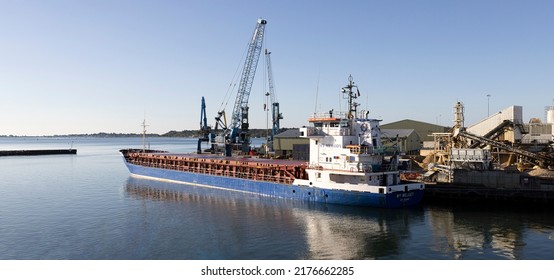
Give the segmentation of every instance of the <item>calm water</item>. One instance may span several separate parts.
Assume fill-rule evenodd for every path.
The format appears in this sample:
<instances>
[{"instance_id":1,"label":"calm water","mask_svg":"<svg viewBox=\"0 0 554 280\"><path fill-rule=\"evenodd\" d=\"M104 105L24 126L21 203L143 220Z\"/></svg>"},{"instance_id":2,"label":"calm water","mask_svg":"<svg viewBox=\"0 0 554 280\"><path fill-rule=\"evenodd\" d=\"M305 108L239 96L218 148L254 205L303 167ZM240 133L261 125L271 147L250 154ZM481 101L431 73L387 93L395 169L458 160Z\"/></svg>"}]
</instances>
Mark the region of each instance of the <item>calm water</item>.
<instances>
[{"instance_id":1,"label":"calm water","mask_svg":"<svg viewBox=\"0 0 554 280\"><path fill-rule=\"evenodd\" d=\"M428 205L409 210L387 210L312 204L218 190L210 190L179 184L173 184L131 178L118 153L118 148L141 147L141 138L0 138L0 149L77 148L78 155L67 155L24 157L0 157L0 259L261 259L495 259L554 259L554 220L552 211L500 210L443 207ZM195 150L195 139L178 139L150 138L151 148L182 152Z\"/></svg>"}]
</instances>

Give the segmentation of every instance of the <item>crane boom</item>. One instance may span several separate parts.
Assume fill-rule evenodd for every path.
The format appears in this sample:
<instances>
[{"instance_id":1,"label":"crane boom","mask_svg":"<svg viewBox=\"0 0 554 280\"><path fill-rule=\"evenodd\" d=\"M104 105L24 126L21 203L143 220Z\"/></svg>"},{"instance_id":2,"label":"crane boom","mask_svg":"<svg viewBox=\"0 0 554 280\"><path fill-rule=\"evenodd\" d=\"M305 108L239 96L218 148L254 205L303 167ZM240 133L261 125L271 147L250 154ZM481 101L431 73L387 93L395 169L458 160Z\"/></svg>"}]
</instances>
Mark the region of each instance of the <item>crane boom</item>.
<instances>
[{"instance_id":1,"label":"crane boom","mask_svg":"<svg viewBox=\"0 0 554 280\"><path fill-rule=\"evenodd\" d=\"M270 97L272 112L272 132L269 140L271 144L270 147L272 150L273 146L273 137L279 133L280 127L280 121L283 117L279 110L279 103L277 102L275 90L270 56L271 52L266 49L265 52L267 68L269 93Z\"/></svg>"},{"instance_id":2,"label":"crane boom","mask_svg":"<svg viewBox=\"0 0 554 280\"><path fill-rule=\"evenodd\" d=\"M249 147L249 141L247 133L249 128L248 115L248 101L257 66L262 46L265 27L267 21L263 19L258 19L251 41L250 41L244 65L237 95L234 105L231 122L230 132L225 133L230 135L231 142L234 142L240 131L240 142L244 143L243 150L247 144Z\"/></svg>"}]
</instances>

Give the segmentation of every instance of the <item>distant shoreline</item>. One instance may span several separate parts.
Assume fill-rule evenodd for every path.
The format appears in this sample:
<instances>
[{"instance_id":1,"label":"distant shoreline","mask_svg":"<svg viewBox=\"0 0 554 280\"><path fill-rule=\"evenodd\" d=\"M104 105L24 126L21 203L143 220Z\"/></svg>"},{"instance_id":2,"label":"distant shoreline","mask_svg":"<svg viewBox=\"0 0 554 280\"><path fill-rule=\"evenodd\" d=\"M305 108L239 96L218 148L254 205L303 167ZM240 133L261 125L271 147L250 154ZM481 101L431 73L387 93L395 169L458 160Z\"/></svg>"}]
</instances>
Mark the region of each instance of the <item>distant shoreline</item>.
<instances>
[{"instance_id":1,"label":"distant shoreline","mask_svg":"<svg viewBox=\"0 0 554 280\"><path fill-rule=\"evenodd\" d=\"M78 138L83 137L81 138L89 137L102 138L137 137L142 137L142 134L122 133L95 133L91 134L74 134L52 135L0 135L0 138L68 138L73 137ZM147 134L147 137L164 137L159 134Z\"/></svg>"},{"instance_id":2,"label":"distant shoreline","mask_svg":"<svg viewBox=\"0 0 554 280\"><path fill-rule=\"evenodd\" d=\"M0 135L0 138L17 137L42 137L46 138L69 137L88 137L107 138L130 137L142 137L143 135L139 133L114 133L98 132L100 133L82 134L72 134L50 135ZM193 130L173 131L173 130L163 134L159 134L151 133L146 134L147 137L170 137L193 138L197 138L201 136L199 130ZM250 137L255 138L266 137L268 130L266 129L250 129ZM280 132L283 132L292 128L282 128Z\"/></svg>"}]
</instances>

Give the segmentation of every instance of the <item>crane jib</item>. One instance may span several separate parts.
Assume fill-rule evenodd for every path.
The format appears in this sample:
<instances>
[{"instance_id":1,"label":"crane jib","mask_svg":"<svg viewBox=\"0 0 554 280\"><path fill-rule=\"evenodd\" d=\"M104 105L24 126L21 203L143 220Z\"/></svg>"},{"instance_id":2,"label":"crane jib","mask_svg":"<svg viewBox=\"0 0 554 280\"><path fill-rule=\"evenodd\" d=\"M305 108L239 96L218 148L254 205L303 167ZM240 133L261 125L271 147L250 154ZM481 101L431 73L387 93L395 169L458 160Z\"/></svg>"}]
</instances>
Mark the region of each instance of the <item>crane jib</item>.
<instances>
[{"instance_id":1,"label":"crane jib","mask_svg":"<svg viewBox=\"0 0 554 280\"><path fill-rule=\"evenodd\" d=\"M248 130L248 101L258 62L262 47L265 27L267 21L263 19L258 19L255 30L254 30L252 39L249 45L248 50L244 64L242 74L236 99L234 105L230 128L230 139L233 143L241 130L246 134ZM249 141L249 139L241 139L241 141Z\"/></svg>"}]
</instances>

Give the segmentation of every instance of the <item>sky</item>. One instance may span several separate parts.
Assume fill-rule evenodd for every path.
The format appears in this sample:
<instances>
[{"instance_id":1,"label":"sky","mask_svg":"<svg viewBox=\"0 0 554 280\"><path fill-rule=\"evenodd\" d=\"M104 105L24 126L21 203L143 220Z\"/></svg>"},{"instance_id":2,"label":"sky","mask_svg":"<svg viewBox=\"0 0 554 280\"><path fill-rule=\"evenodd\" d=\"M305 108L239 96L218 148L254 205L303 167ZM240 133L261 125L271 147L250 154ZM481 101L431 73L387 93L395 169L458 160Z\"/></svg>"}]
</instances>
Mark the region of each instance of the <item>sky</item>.
<instances>
[{"instance_id":1,"label":"sky","mask_svg":"<svg viewBox=\"0 0 554 280\"><path fill-rule=\"evenodd\" d=\"M283 116L280 127L302 127L314 111L346 111L346 106L339 89L347 84L350 74L359 88L361 108L370 110L370 117L382 119L382 124L409 119L448 126L452 125L454 103L464 102L466 125L476 123L488 115L513 105L523 106L524 122L533 117L545 120L545 106L554 105L554 1L470 0L461 1L433 0L332 1L284 0L279 1L143 0L0 0L0 135L36 136L106 132L111 133L142 133L141 123L146 119L148 133L161 133L199 128L201 96L206 98L208 122L211 126L218 111L225 108L229 120L237 90L237 70L242 68L244 54L258 19L267 19L263 47L270 50L276 96ZM249 99L251 128L266 128L268 116L264 110L265 94L268 90L266 63L261 55ZM230 100L224 107L227 94Z\"/></svg>"}]
</instances>

